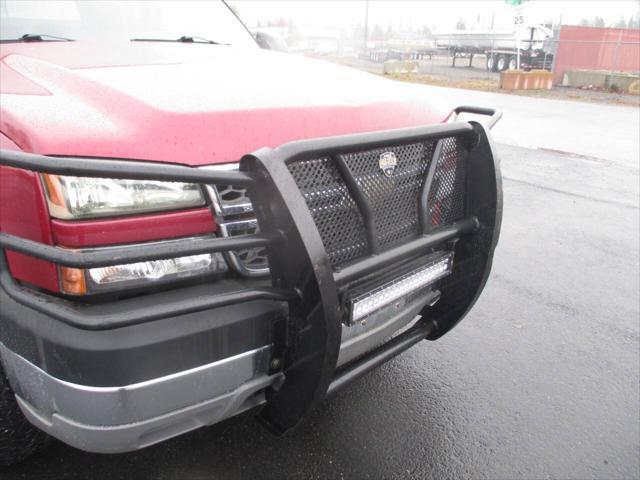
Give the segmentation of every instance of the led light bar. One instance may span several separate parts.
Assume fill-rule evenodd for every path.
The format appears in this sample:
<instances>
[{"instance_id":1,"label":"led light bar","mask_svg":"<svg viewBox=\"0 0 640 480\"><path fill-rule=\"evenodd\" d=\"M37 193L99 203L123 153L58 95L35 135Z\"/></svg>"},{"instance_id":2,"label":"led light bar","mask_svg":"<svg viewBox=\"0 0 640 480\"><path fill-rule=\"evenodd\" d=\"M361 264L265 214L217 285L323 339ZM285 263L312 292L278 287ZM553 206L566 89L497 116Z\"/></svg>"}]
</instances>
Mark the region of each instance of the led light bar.
<instances>
[{"instance_id":1,"label":"led light bar","mask_svg":"<svg viewBox=\"0 0 640 480\"><path fill-rule=\"evenodd\" d=\"M383 307L442 278L450 273L452 268L453 253L448 253L443 256L379 287L374 290L355 297L351 302L351 321L354 322L368 316Z\"/></svg>"}]
</instances>

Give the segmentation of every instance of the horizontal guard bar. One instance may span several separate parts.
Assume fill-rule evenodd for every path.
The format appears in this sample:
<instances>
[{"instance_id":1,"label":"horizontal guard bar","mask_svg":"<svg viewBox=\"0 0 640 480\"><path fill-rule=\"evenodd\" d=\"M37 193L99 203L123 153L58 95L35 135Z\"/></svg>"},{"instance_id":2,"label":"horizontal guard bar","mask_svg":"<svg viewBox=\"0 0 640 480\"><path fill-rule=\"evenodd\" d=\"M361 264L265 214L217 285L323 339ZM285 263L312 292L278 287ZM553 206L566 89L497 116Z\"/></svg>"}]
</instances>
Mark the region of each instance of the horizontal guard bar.
<instances>
[{"instance_id":1,"label":"horizontal guard bar","mask_svg":"<svg viewBox=\"0 0 640 480\"><path fill-rule=\"evenodd\" d=\"M327 396L331 395L353 381L361 377L373 369L403 352L427 337L435 327L432 323L427 323L420 321L414 327L399 335L380 347L337 374L330 384L327 392Z\"/></svg>"},{"instance_id":2,"label":"horizontal guard bar","mask_svg":"<svg viewBox=\"0 0 640 480\"><path fill-rule=\"evenodd\" d=\"M456 222L450 226L438 229L429 234L423 235L405 244L379 254L367 257L334 273L334 280L336 284L341 285L388 266L408 257L447 241L471 232L478 228L478 220L474 217Z\"/></svg>"},{"instance_id":3,"label":"horizontal guard bar","mask_svg":"<svg viewBox=\"0 0 640 480\"><path fill-rule=\"evenodd\" d=\"M76 176L127 179L136 179L207 184L219 183L240 186L251 186L257 181L251 173L246 172L205 169L147 161L138 161L96 158L85 158L57 157L33 154L10 150L0 150L0 165L24 169L37 172Z\"/></svg>"},{"instance_id":4,"label":"horizontal guard bar","mask_svg":"<svg viewBox=\"0 0 640 480\"><path fill-rule=\"evenodd\" d=\"M271 288L263 288L247 289L208 296L202 296L181 301L174 301L133 309L129 309L124 312L104 315L100 305L91 305L80 308L76 305L72 307L61 302L59 298L29 290L16 284L5 267L0 272L0 283L7 294L14 300L19 303L74 327L87 330L102 330L118 328L205 310L241 303L258 300L269 300L287 302L298 300L298 296L293 291Z\"/></svg>"},{"instance_id":5,"label":"horizontal guard bar","mask_svg":"<svg viewBox=\"0 0 640 480\"><path fill-rule=\"evenodd\" d=\"M272 234L262 233L223 238L213 237L171 240L149 244L141 244L85 250L72 250L40 243L0 232L0 247L66 266L80 268L92 268L119 264L123 264L225 251L267 246L281 237Z\"/></svg>"},{"instance_id":6,"label":"horizontal guard bar","mask_svg":"<svg viewBox=\"0 0 640 480\"><path fill-rule=\"evenodd\" d=\"M295 161L301 158L312 158L318 155L324 156L328 155L345 154L351 152L379 148L400 143L410 143L455 136L475 136L474 127L466 121L457 123L439 124L416 127L411 127L389 130L382 132L370 132L344 135L336 137L332 137L308 139L291 142L275 149L276 153L287 162Z\"/></svg>"},{"instance_id":7,"label":"horizontal guard bar","mask_svg":"<svg viewBox=\"0 0 640 480\"><path fill-rule=\"evenodd\" d=\"M458 115L461 113L468 113L489 116L489 120L487 123L487 128L492 129L495 125L502 117L502 112L495 109L483 107L471 106L463 105L457 107L451 111L444 121L448 121L453 114Z\"/></svg>"}]
</instances>

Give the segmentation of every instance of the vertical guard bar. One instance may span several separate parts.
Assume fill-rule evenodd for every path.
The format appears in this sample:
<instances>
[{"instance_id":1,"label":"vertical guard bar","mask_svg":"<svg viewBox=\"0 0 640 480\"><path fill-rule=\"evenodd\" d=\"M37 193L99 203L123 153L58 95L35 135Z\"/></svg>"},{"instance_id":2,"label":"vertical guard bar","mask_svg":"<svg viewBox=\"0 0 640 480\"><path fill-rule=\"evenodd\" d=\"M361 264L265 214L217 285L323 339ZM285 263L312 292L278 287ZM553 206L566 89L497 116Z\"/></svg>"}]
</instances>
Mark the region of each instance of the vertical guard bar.
<instances>
[{"instance_id":1,"label":"vertical guard bar","mask_svg":"<svg viewBox=\"0 0 640 480\"><path fill-rule=\"evenodd\" d=\"M432 158L430 162L428 171L420 194L419 205L419 210L422 233L424 234L428 233L431 228L431 222L429 212L430 205L429 204L429 195L437 166L443 147L443 140L438 140L436 144Z\"/></svg>"},{"instance_id":2,"label":"vertical guard bar","mask_svg":"<svg viewBox=\"0 0 640 480\"><path fill-rule=\"evenodd\" d=\"M273 285L298 290L303 301L290 304L290 313L287 325L281 325L276 335L285 340L285 345L275 345L274 357L283 363L286 380L278 390L267 392L267 404L260 415L262 419L276 434L281 434L298 423L308 411L323 400L333 377L338 358L341 336L341 313L332 270L319 234L305 201L282 158L269 149L263 149L241 159L240 170L257 173L260 178L260 186L247 189L261 229L264 233L281 232L285 234L287 241L267 247Z\"/></svg>"},{"instance_id":3,"label":"vertical guard bar","mask_svg":"<svg viewBox=\"0 0 640 480\"><path fill-rule=\"evenodd\" d=\"M469 311L484 288L490 273L494 252L499 239L503 208L502 179L499 162L487 127L478 122L470 122L476 134L474 139L468 146L466 164L465 184L467 215L476 219L479 225L473 235L461 237L455 244L455 259L452 273L439 284L441 295L439 302L432 308L426 308L420 314L433 321L437 327L429 334L428 339L435 340L453 328Z\"/></svg>"},{"instance_id":4,"label":"vertical guard bar","mask_svg":"<svg viewBox=\"0 0 640 480\"><path fill-rule=\"evenodd\" d=\"M377 229L374 221L370 203L364 195L353 174L346 163L344 159L341 155L335 155L334 160L335 164L342 178L345 182L347 188L357 205L360 213L363 217L365 227L369 246L369 253L376 254L380 252L380 248L378 240Z\"/></svg>"}]
</instances>

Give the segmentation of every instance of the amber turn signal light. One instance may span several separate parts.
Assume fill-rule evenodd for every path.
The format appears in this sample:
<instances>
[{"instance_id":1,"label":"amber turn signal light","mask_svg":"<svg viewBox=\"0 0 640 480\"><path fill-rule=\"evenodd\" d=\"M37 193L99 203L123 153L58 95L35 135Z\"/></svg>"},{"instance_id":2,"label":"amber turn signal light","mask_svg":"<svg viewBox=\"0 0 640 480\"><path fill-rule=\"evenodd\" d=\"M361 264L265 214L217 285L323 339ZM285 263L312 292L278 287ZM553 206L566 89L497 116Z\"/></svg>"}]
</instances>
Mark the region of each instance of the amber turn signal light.
<instances>
[{"instance_id":1,"label":"amber turn signal light","mask_svg":"<svg viewBox=\"0 0 640 480\"><path fill-rule=\"evenodd\" d=\"M61 289L64 293L74 295L83 295L87 293L86 283L85 279L84 270L80 269L61 266L60 268L61 284Z\"/></svg>"},{"instance_id":2,"label":"amber turn signal light","mask_svg":"<svg viewBox=\"0 0 640 480\"><path fill-rule=\"evenodd\" d=\"M42 176L48 195L48 197L52 203L60 207L64 207L65 203L59 176L51 174L44 174Z\"/></svg>"}]
</instances>

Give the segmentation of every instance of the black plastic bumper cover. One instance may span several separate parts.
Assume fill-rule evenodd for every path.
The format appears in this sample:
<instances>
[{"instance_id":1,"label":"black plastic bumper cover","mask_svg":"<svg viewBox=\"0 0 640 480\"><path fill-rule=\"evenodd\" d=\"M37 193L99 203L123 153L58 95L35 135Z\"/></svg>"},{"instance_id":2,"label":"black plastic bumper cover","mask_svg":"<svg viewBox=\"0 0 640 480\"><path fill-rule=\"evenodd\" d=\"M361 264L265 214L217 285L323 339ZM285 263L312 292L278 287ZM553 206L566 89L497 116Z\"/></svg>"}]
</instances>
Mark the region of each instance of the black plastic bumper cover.
<instances>
[{"instance_id":1,"label":"black plastic bumper cover","mask_svg":"<svg viewBox=\"0 0 640 480\"><path fill-rule=\"evenodd\" d=\"M83 329L60 321L47 314L20 303L0 288L0 342L14 352L58 379L87 386L104 387L134 384L198 367L272 343L272 325L286 317L286 304L265 300L256 300L233 305L195 311L140 324L116 328L96 330ZM212 292L212 285L202 285L101 305L102 310L115 315L135 309L155 309L161 304L194 301ZM238 285L217 285L215 290L221 293ZM52 296L51 302L64 302Z\"/></svg>"}]
</instances>

